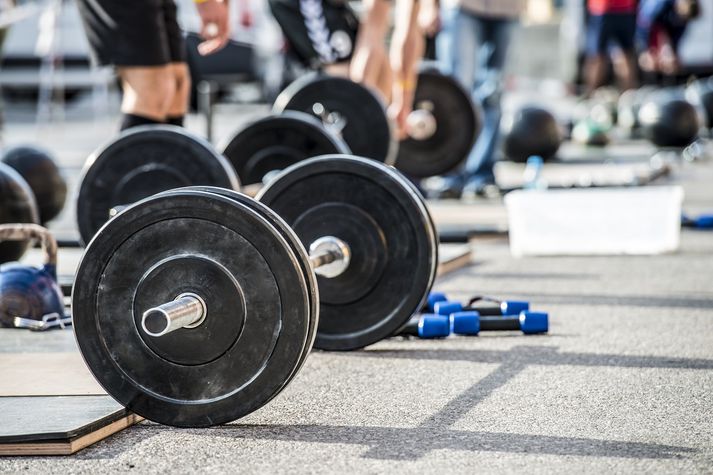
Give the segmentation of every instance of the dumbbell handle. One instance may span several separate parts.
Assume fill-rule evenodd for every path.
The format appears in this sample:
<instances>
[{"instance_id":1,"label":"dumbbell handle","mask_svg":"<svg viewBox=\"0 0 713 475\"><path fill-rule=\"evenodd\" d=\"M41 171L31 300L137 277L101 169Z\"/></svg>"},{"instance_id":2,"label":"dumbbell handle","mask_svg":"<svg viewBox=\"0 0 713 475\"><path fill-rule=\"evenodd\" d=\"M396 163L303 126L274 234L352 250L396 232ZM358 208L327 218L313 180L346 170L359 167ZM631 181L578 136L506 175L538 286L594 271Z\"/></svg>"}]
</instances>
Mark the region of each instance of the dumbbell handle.
<instances>
[{"instance_id":1,"label":"dumbbell handle","mask_svg":"<svg viewBox=\"0 0 713 475\"><path fill-rule=\"evenodd\" d=\"M199 295L192 293L185 293L180 295L173 300L147 310L142 315L142 329L148 336L155 337L163 336L181 328L195 328L205 320L208 310L203 300ZM309 258L314 272L328 278L336 277L345 271L349 265L351 256L350 249L346 243L340 239L332 236L325 236L314 241L310 246Z\"/></svg>"},{"instance_id":2,"label":"dumbbell handle","mask_svg":"<svg viewBox=\"0 0 713 475\"><path fill-rule=\"evenodd\" d=\"M402 335L418 336L419 332L418 331L419 323L421 316L419 315L415 315L411 317L411 318L404 327L400 330L399 334Z\"/></svg>"},{"instance_id":3,"label":"dumbbell handle","mask_svg":"<svg viewBox=\"0 0 713 475\"><path fill-rule=\"evenodd\" d=\"M513 330L515 331L520 330L520 322L519 317L503 316L495 317L491 316L483 317L481 313L480 324L480 331L509 331Z\"/></svg>"},{"instance_id":4,"label":"dumbbell handle","mask_svg":"<svg viewBox=\"0 0 713 475\"><path fill-rule=\"evenodd\" d=\"M503 316L503 312L501 307L488 306L490 307L468 307L464 308L464 311L476 311L482 316L480 317L487 316Z\"/></svg>"},{"instance_id":5,"label":"dumbbell handle","mask_svg":"<svg viewBox=\"0 0 713 475\"><path fill-rule=\"evenodd\" d=\"M433 304L436 313L447 315L455 312L470 311L477 311L482 316L500 316L517 315L524 310L529 310L529 303L522 301L515 301L507 300L499 302L499 306L477 306L471 305L477 301L493 301L489 299L478 297L472 300L465 306L458 302L454 301L440 301Z\"/></svg>"}]
</instances>

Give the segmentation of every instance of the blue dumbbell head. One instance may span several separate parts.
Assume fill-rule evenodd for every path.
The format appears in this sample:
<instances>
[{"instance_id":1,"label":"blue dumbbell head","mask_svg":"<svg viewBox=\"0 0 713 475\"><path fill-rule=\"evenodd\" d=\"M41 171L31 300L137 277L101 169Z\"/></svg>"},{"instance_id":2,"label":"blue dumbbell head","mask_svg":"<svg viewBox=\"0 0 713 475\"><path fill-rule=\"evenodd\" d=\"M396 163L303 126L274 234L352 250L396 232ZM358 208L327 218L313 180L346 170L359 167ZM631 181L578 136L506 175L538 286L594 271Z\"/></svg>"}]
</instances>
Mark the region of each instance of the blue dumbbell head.
<instances>
[{"instance_id":1,"label":"blue dumbbell head","mask_svg":"<svg viewBox=\"0 0 713 475\"><path fill-rule=\"evenodd\" d=\"M529 311L529 302L525 301L506 300L501 302L500 308L501 308L502 315L519 315L523 311Z\"/></svg>"},{"instance_id":2,"label":"blue dumbbell head","mask_svg":"<svg viewBox=\"0 0 713 475\"><path fill-rule=\"evenodd\" d=\"M451 332L455 334L464 335L477 335L480 330L480 314L476 311L465 311L463 312L456 312L451 314L450 317Z\"/></svg>"},{"instance_id":3,"label":"blue dumbbell head","mask_svg":"<svg viewBox=\"0 0 713 475\"><path fill-rule=\"evenodd\" d=\"M418 327L418 336L421 338L438 338L447 337L450 333L450 322L448 317L442 315L430 314L423 314L419 320Z\"/></svg>"},{"instance_id":4,"label":"blue dumbbell head","mask_svg":"<svg viewBox=\"0 0 713 475\"><path fill-rule=\"evenodd\" d=\"M447 298L445 294L440 292L431 292L428 297L427 303L429 312L435 312L435 304L439 302L447 301Z\"/></svg>"},{"instance_id":5,"label":"blue dumbbell head","mask_svg":"<svg viewBox=\"0 0 713 475\"><path fill-rule=\"evenodd\" d=\"M434 304L434 313L447 316L453 313L459 312L463 310L463 307L461 303L456 301L442 301Z\"/></svg>"},{"instance_id":6,"label":"blue dumbbell head","mask_svg":"<svg viewBox=\"0 0 713 475\"><path fill-rule=\"evenodd\" d=\"M708 229L713 228L713 214L709 214L707 215L703 215L699 216L695 219L696 223L696 226L699 228Z\"/></svg>"},{"instance_id":7,"label":"blue dumbbell head","mask_svg":"<svg viewBox=\"0 0 713 475\"><path fill-rule=\"evenodd\" d=\"M526 334L535 334L548 332L548 313L544 312L522 311L519 316L521 331Z\"/></svg>"}]
</instances>

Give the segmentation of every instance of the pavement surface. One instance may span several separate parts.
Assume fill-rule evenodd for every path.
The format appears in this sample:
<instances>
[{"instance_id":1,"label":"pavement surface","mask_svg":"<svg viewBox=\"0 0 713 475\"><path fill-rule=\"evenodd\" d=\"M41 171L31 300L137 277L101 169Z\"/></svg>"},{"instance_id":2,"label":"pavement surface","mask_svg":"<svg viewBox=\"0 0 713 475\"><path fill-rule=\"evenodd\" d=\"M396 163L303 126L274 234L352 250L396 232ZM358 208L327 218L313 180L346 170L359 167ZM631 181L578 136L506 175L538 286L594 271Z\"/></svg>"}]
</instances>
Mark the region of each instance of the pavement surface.
<instances>
[{"instance_id":1,"label":"pavement surface","mask_svg":"<svg viewBox=\"0 0 713 475\"><path fill-rule=\"evenodd\" d=\"M390 339L358 352L338 353L313 352L292 384L267 406L234 424L208 429L177 429L144 422L69 457L20 457L0 459L1 473L94 473L98 472L387 473L713 473L713 232L683 230L679 252L656 256L511 258L506 239L475 239L473 264L438 281L436 288L460 299L479 293L531 301L534 308L550 312L550 334L531 337L504 332L434 341ZM58 152L71 182L88 152L111 135L116 118L91 122L85 117L69 117L67 124L39 134L21 111L7 120L5 142L14 143L35 136ZM685 186L685 210L691 212L713 211L713 162L677 165L670 182ZM432 207L438 223L501 220L504 211L499 200L465 204L441 203ZM71 205L54 227L59 232L72 232ZM235 117L218 114L217 123L236 125ZM200 129L200 120L192 117L189 126Z\"/></svg>"}]
</instances>

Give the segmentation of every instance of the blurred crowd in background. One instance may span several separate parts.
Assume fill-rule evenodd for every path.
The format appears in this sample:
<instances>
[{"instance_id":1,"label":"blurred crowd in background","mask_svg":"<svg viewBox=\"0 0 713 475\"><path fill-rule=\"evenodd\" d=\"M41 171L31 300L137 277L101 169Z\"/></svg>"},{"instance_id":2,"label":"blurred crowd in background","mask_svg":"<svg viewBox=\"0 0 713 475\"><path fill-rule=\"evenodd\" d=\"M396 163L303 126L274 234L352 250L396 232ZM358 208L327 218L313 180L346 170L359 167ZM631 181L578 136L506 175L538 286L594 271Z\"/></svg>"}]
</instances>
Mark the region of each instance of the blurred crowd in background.
<instances>
[{"instance_id":1,"label":"blurred crowd in background","mask_svg":"<svg viewBox=\"0 0 713 475\"><path fill-rule=\"evenodd\" d=\"M600 85L611 83L627 88L642 84L685 82L690 75L707 75L713 71L713 0L442 0L438 13L422 8L420 21L431 40L427 56L439 61L446 72L453 72L465 85L501 83L506 89L516 88L518 80L555 80L562 83L568 93L587 94ZM92 68L86 40L74 2L70 0L50 0L43 2L28 0L0 0L0 38L2 53L0 86L8 94L17 96L32 91L41 81L39 71L43 67L63 68L62 85L69 94L110 81L108 75L95 72L81 75ZM265 0L233 0L230 6L233 19L233 44L230 73L243 73L239 80L259 83L261 96L251 100L270 100L283 85L301 72L293 60ZM180 18L186 32L197 31L199 27L191 0L178 0ZM351 5L359 12L359 1Z\"/></svg>"}]
</instances>

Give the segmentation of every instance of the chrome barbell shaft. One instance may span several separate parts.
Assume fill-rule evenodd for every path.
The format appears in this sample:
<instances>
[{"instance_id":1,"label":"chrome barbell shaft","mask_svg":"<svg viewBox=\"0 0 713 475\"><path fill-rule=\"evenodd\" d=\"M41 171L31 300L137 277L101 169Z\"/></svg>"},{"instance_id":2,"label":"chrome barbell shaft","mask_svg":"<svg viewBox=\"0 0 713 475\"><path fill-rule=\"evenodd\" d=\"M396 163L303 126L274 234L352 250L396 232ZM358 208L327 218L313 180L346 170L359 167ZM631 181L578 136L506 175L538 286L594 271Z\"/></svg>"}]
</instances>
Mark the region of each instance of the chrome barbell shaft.
<instances>
[{"instance_id":1,"label":"chrome barbell shaft","mask_svg":"<svg viewBox=\"0 0 713 475\"><path fill-rule=\"evenodd\" d=\"M206 304L201 297L193 293L185 293L180 295L173 300L147 310L142 314L141 325L145 334L151 337L160 337L182 328L194 328L201 324L207 316ZM314 241L310 246L310 263L315 273L324 277L332 278L342 274L348 268L351 257L350 247L341 239L331 236L325 236Z\"/></svg>"},{"instance_id":2,"label":"chrome barbell shaft","mask_svg":"<svg viewBox=\"0 0 713 475\"><path fill-rule=\"evenodd\" d=\"M185 293L180 295L174 300L146 310L142 315L141 323L143 331L148 335L152 337L160 337L181 328L191 328L200 325L206 317L207 311L205 303L201 297L192 293Z\"/></svg>"},{"instance_id":3,"label":"chrome barbell shaft","mask_svg":"<svg viewBox=\"0 0 713 475\"><path fill-rule=\"evenodd\" d=\"M407 118L407 130L408 134L412 139L421 141L429 139L434 136L438 128L436 120L432 112L432 104L430 109L426 107L417 109L411 112Z\"/></svg>"},{"instance_id":4,"label":"chrome barbell shaft","mask_svg":"<svg viewBox=\"0 0 713 475\"><path fill-rule=\"evenodd\" d=\"M341 253L326 251L315 254L310 254L309 258L311 265L315 270L319 268L332 263L341 259L342 257Z\"/></svg>"},{"instance_id":5,"label":"chrome barbell shaft","mask_svg":"<svg viewBox=\"0 0 713 475\"><path fill-rule=\"evenodd\" d=\"M324 277L333 278L343 273L348 268L351 258L351 252L349 247L345 242L338 238L333 236L325 236L316 240L310 245L309 252L309 256L310 262L315 273Z\"/></svg>"}]
</instances>

